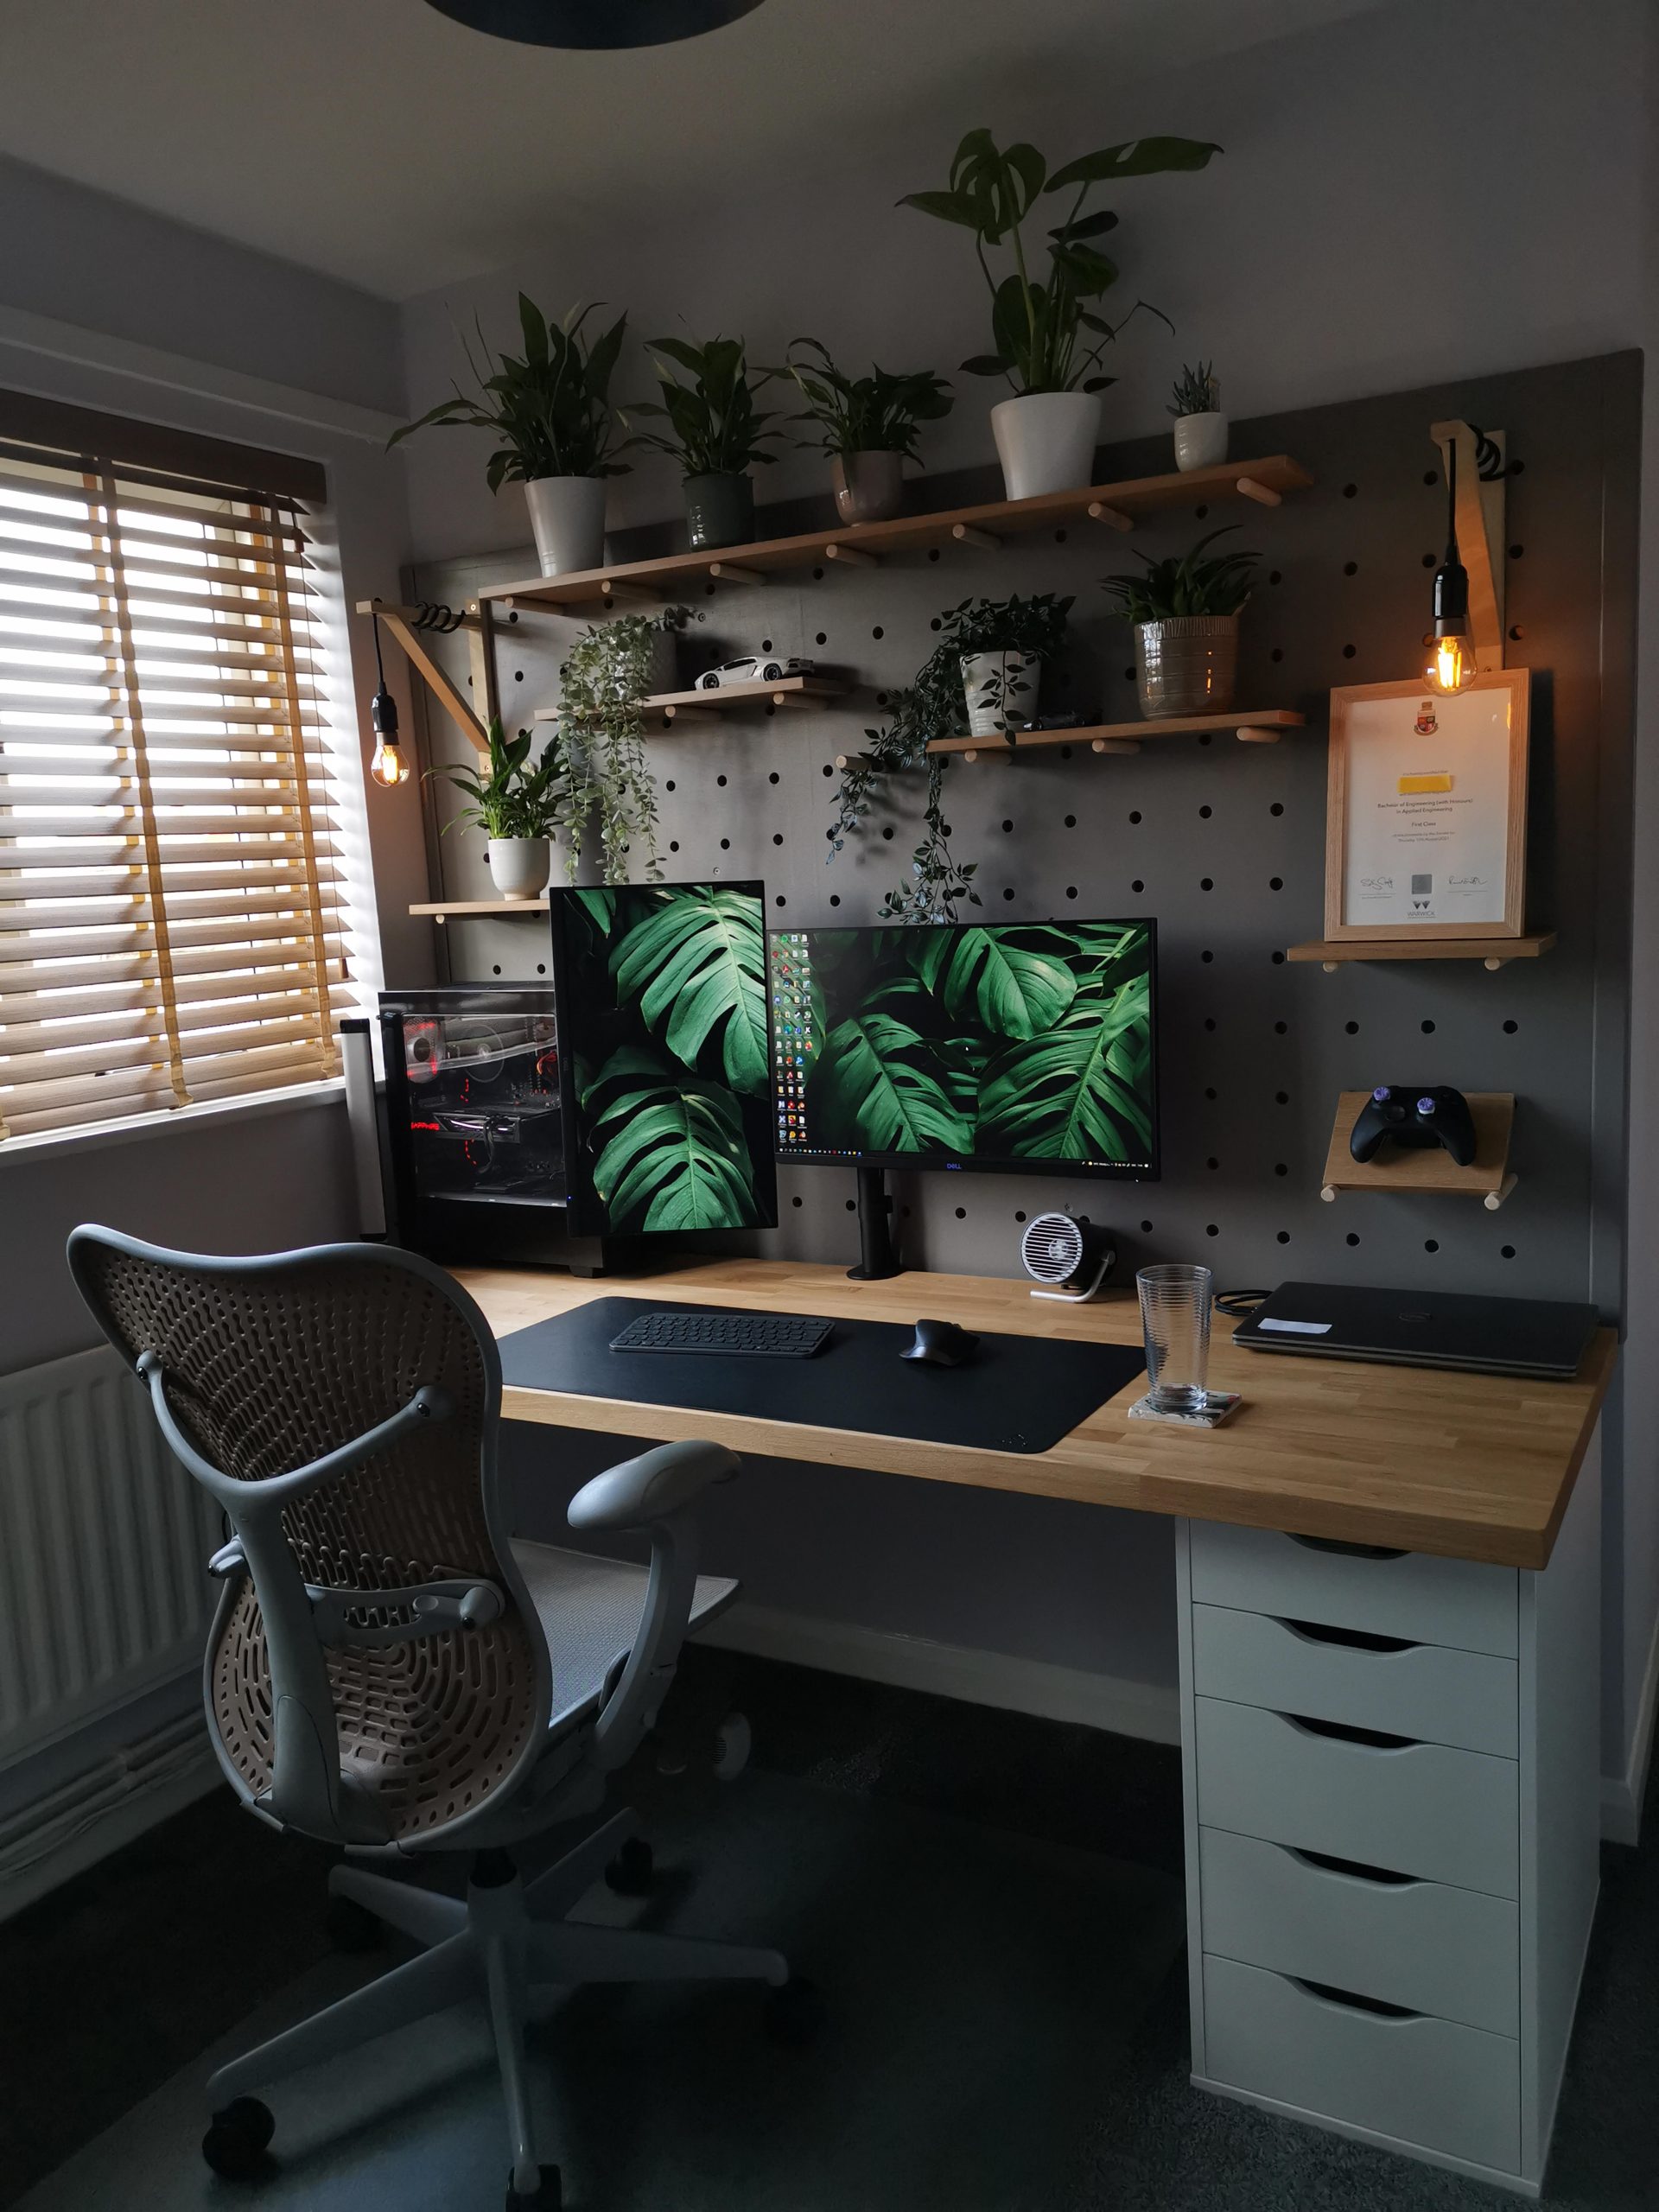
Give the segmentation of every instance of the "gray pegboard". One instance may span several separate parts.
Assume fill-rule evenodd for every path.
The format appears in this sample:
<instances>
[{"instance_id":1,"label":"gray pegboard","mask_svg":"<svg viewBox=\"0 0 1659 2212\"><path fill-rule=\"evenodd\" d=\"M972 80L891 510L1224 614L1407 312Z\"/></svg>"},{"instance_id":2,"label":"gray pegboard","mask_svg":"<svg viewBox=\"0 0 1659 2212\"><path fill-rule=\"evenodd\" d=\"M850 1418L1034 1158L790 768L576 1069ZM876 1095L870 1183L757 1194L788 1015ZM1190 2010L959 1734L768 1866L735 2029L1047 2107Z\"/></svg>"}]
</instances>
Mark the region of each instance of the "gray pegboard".
<instances>
[{"instance_id":1,"label":"gray pegboard","mask_svg":"<svg viewBox=\"0 0 1659 2212\"><path fill-rule=\"evenodd\" d=\"M1168 512L1124 538L1086 523L981 551L898 556L878 569L792 572L763 587L702 589L683 671L746 651L810 654L853 680L848 698L652 735L669 877L764 876L774 925L872 921L916 840L917 793L826 867L834 764L931 650L936 617L969 594L1074 593L1069 700L1098 720L1136 715L1129 631L1107 613L1099 582L1139 546L1156 556L1228 520L1262 557L1262 582L1245 618L1240 705L1300 709L1309 724L1274 746L1243 746L1229 734L1149 739L1135 757L1053 753L950 768L946 813L958 854L976 859L988 918L1155 915L1160 927L1162 1181L1103 1188L1059 1179L912 1174L893 1179L912 1263L963 1272L1016 1274L1018 1225L1030 1212L1070 1204L1121 1230L1126 1258L1204 1258L1229 1285L1300 1277L1594 1299L1619 1308L1629 868L1630 696L1640 359L1630 353L1235 424L1234 454L1292 453L1318 480L1270 512L1237 503ZM1530 922L1560 931L1554 952L1491 973L1477 963L1287 965L1285 947L1321 935L1327 708L1332 685L1396 679L1419 665L1430 574L1443 543L1444 499L1428 424L1459 414L1509 435L1508 659L1535 670ZM1395 1079L1517 1093L1516 1192L1497 1215L1464 1197L1319 1196L1338 1093ZM782 1227L764 1248L792 1258L851 1257L851 1170L797 1166L780 1171ZM531 608L503 628L497 664L508 725L557 698L557 663L582 622ZM454 980L534 976L547 959L536 922L451 923L445 934ZM423 566L410 580L414 596L451 602L535 568L528 553ZM441 841L444 896L490 896L480 840L458 830ZM932 507L999 495L995 470L921 480L917 492ZM1103 481L1169 466L1164 438L1104 448ZM769 510L768 533L829 525L829 498ZM613 558L645 557L682 541L665 531L613 540ZM435 714L427 733L435 757L461 757L459 735ZM466 655L440 648L464 683Z\"/></svg>"}]
</instances>

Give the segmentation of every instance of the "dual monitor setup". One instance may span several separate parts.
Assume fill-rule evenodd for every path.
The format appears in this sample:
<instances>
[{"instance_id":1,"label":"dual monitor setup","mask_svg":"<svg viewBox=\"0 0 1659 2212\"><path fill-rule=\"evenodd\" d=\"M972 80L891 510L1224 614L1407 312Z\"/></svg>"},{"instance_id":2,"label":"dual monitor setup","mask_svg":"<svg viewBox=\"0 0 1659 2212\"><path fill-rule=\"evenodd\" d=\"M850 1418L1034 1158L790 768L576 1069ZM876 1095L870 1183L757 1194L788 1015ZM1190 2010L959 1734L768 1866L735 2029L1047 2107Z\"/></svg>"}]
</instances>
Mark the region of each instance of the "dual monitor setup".
<instances>
[{"instance_id":1,"label":"dual monitor setup","mask_svg":"<svg viewBox=\"0 0 1659 2212\"><path fill-rule=\"evenodd\" d=\"M881 1175L887 1167L1141 1180L1158 1176L1155 925L1147 919L767 929L765 886L741 881L557 890L550 894L551 984L482 984L382 995L380 1017L386 1075L385 1152L393 1235L441 1258L543 1259L591 1268L633 1241L776 1227L778 1164L857 1169L863 1275L895 1273Z\"/></svg>"}]
</instances>

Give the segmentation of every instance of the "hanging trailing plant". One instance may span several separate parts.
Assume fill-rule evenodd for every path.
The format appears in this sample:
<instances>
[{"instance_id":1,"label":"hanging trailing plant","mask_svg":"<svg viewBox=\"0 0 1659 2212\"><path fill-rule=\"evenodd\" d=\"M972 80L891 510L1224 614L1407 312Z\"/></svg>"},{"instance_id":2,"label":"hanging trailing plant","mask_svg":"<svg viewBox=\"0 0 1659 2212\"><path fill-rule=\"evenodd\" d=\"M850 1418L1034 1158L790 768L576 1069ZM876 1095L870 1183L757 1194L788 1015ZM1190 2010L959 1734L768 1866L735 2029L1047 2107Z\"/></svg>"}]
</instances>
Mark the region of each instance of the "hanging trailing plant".
<instances>
[{"instance_id":1,"label":"hanging trailing plant","mask_svg":"<svg viewBox=\"0 0 1659 2212\"><path fill-rule=\"evenodd\" d=\"M647 694L654 637L660 625L646 616L630 615L591 628L578 640L563 664L557 747L568 791L568 816L576 825L595 819L600 833L602 880L607 884L627 882L632 863L647 883L663 880L657 848L657 800L645 751L644 715L639 702ZM580 830L573 831L567 852L567 871L574 878L581 845Z\"/></svg>"},{"instance_id":2,"label":"hanging trailing plant","mask_svg":"<svg viewBox=\"0 0 1659 2212\"><path fill-rule=\"evenodd\" d=\"M893 777L924 769L926 774L923 838L911 856L910 880L885 893L883 917L917 925L954 921L960 904L982 904L972 880L978 863L959 861L951 852L942 804L949 754L929 754L929 741L958 734L967 718L963 671L963 657L988 652L1020 652L1053 670L1063 655L1071 599L1039 594L1000 601L971 598L942 614L939 641L911 683L890 694L891 717L887 728L866 729L864 754L849 761L834 796L829 861L843 850L848 837L860 831Z\"/></svg>"}]
</instances>

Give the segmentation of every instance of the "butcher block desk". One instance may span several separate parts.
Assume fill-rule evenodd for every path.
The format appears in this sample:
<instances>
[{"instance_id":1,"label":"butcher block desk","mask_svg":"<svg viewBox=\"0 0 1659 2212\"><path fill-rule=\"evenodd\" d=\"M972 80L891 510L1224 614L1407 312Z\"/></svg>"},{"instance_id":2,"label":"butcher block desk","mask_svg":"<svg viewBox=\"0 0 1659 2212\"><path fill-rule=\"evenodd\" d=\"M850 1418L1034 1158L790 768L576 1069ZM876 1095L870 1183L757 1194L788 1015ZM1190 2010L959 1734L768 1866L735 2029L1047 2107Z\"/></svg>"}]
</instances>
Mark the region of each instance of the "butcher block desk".
<instances>
[{"instance_id":1,"label":"butcher block desk","mask_svg":"<svg viewBox=\"0 0 1659 2212\"><path fill-rule=\"evenodd\" d=\"M1140 1376L1042 1453L1020 1454L575 1393L508 1388L506 1418L662 1440L709 1435L741 1452L1161 1514L1175 1520L1194 2082L1535 2197L1539 2194L1598 1887L1599 1471L1595 1426L1617 1354L1612 1332L1599 1332L1575 1381L1550 1382L1234 1351L1218 1316L1210 1379L1245 1401L1227 1427L1203 1434L1127 1420ZM925 1313L985 1332L1137 1344L1138 1306L1122 1293L1077 1307L1032 1300L1024 1283L918 1273L857 1285L829 1267L730 1260L602 1283L519 1268L457 1270L499 1337L604 1295L906 1323Z\"/></svg>"}]
</instances>

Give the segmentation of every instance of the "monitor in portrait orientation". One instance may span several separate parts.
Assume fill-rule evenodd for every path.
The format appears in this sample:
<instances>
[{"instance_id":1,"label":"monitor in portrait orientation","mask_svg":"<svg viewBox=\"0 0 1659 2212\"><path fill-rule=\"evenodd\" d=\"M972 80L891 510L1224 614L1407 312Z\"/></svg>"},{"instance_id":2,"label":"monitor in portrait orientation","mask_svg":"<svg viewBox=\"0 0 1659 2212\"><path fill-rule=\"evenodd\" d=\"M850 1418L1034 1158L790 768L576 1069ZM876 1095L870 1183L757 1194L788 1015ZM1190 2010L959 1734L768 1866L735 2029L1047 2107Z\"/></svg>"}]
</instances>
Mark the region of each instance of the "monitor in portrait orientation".
<instances>
[{"instance_id":1,"label":"monitor in portrait orientation","mask_svg":"<svg viewBox=\"0 0 1659 2212\"><path fill-rule=\"evenodd\" d=\"M563 1075L569 1166L575 1226L583 1235L619 1236L775 1227L777 1221L764 888L758 881L556 889L550 893L556 1006Z\"/></svg>"},{"instance_id":2,"label":"monitor in portrait orientation","mask_svg":"<svg viewBox=\"0 0 1659 2212\"><path fill-rule=\"evenodd\" d=\"M780 1160L1086 1174L1138 1180L1157 1176L1159 1154L1155 1067L1155 924L1138 919L1032 924L795 929L771 933L769 989L773 1029L774 1137Z\"/></svg>"}]
</instances>

